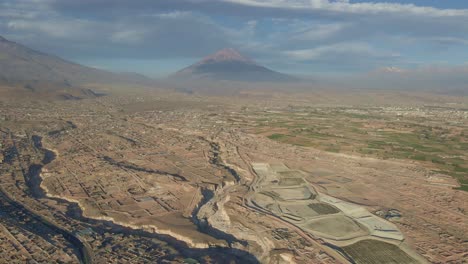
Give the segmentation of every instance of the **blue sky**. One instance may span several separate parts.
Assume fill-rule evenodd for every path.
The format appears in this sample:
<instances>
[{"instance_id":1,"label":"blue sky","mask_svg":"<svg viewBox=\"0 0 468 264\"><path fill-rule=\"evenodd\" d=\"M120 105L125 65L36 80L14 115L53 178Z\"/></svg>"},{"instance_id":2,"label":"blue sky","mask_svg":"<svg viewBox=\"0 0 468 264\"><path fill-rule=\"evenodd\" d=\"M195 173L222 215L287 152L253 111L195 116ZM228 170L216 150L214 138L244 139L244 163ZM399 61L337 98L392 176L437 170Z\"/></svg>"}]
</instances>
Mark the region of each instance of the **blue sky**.
<instances>
[{"instance_id":1,"label":"blue sky","mask_svg":"<svg viewBox=\"0 0 468 264\"><path fill-rule=\"evenodd\" d=\"M140 0L133 1L119 0L3 0L0 4L0 35L33 48L87 65L115 71L128 71L141 73L154 77L164 76L188 65L209 54L226 47L233 47L262 64L279 71L300 75L311 75L343 76L386 71L392 72L457 71L468 68L468 0L388 0L384 1L318 0Z\"/></svg>"}]
</instances>

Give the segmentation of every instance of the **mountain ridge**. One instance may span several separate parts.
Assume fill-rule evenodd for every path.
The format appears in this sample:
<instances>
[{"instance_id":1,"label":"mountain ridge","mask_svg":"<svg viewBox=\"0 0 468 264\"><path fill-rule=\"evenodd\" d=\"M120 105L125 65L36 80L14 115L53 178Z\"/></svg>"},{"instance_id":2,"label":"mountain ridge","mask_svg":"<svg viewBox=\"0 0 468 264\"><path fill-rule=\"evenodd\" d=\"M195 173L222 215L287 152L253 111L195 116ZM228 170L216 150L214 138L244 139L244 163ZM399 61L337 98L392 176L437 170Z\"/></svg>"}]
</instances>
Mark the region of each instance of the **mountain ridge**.
<instances>
[{"instance_id":1,"label":"mountain ridge","mask_svg":"<svg viewBox=\"0 0 468 264\"><path fill-rule=\"evenodd\" d=\"M77 63L69 61L60 57L32 49L21 44L8 40L0 35L0 80L11 83L29 81L39 81L66 82L74 84L93 83L102 83L125 82L135 83L142 82L150 82L150 78L135 75L116 73L81 65Z\"/></svg>"},{"instance_id":2,"label":"mountain ridge","mask_svg":"<svg viewBox=\"0 0 468 264\"><path fill-rule=\"evenodd\" d=\"M139 74L125 73L116 73L81 65L77 63L66 60L57 56L38 51L0 36L0 86L2 95L14 96L19 97L24 96L28 97L30 96L50 98L53 97L63 99L72 100L93 97L102 96L102 93L93 91L83 86L90 84L116 84L120 83L142 85L149 85L153 83L153 80Z\"/></svg>"}]
</instances>

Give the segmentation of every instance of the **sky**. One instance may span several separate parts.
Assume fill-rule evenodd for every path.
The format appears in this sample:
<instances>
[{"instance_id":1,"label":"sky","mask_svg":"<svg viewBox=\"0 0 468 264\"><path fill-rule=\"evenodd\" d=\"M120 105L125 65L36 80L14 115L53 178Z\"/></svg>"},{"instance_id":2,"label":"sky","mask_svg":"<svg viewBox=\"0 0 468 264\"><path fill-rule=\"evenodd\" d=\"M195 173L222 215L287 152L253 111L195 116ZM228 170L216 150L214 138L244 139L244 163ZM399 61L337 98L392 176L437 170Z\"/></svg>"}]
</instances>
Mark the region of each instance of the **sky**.
<instances>
[{"instance_id":1,"label":"sky","mask_svg":"<svg viewBox=\"0 0 468 264\"><path fill-rule=\"evenodd\" d=\"M151 77L161 77L183 68L205 56L223 48L232 47L271 69L302 76L344 76L374 72L388 72L393 73L410 72L418 74L435 72L468 73L468 1L462 0L295 0L78 0L1 0L0 5L0 36L38 50L89 66L115 71L142 73Z\"/></svg>"}]
</instances>

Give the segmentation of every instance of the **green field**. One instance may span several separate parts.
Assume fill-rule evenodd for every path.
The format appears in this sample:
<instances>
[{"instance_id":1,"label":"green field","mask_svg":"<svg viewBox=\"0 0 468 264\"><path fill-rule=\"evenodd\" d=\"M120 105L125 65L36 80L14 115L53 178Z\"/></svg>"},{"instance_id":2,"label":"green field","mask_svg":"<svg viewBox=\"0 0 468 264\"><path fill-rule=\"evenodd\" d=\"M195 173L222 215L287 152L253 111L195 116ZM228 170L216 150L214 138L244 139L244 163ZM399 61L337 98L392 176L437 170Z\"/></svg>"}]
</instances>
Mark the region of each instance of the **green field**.
<instances>
[{"instance_id":1,"label":"green field","mask_svg":"<svg viewBox=\"0 0 468 264\"><path fill-rule=\"evenodd\" d=\"M339 212L339 210L332 206L324 203L312 203L314 204L310 204L307 206L316 212L321 215L330 214L334 214Z\"/></svg>"},{"instance_id":2,"label":"green field","mask_svg":"<svg viewBox=\"0 0 468 264\"><path fill-rule=\"evenodd\" d=\"M308 146L331 152L339 152L386 159L407 159L423 163L437 171L456 178L462 186L458 189L467 191L468 187L468 122L457 119L450 121L450 117L443 113L438 116L437 112L429 117L416 116L405 116L382 112L380 108L325 108L318 110L306 107L295 112L267 113L259 114L254 132L259 133L267 133L267 137L278 142L302 146ZM435 109L428 109L429 112Z\"/></svg>"},{"instance_id":3,"label":"green field","mask_svg":"<svg viewBox=\"0 0 468 264\"><path fill-rule=\"evenodd\" d=\"M363 240L348 246L342 248L344 252L358 264L403 264L418 263L418 262L398 247L392 244L391 244L376 240Z\"/></svg>"}]
</instances>

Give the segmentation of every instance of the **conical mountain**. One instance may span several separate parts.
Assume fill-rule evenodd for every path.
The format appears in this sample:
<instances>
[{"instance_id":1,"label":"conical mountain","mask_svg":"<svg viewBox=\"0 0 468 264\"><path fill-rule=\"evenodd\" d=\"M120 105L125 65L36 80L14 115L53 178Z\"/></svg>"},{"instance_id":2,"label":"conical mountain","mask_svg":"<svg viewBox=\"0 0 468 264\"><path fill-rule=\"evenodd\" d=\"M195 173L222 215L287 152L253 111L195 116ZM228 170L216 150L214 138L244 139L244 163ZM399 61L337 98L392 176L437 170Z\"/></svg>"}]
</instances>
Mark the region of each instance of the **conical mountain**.
<instances>
[{"instance_id":1,"label":"conical mountain","mask_svg":"<svg viewBox=\"0 0 468 264\"><path fill-rule=\"evenodd\" d=\"M258 64L248 57L244 56L234 49L230 48L226 48L215 53L190 66L179 71L172 76L172 78L185 80L188 79L203 79L254 82L267 82L290 81L295 81L294 77L274 71Z\"/></svg>"}]
</instances>

